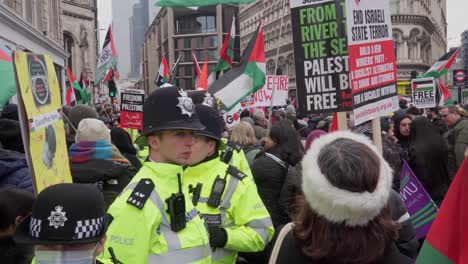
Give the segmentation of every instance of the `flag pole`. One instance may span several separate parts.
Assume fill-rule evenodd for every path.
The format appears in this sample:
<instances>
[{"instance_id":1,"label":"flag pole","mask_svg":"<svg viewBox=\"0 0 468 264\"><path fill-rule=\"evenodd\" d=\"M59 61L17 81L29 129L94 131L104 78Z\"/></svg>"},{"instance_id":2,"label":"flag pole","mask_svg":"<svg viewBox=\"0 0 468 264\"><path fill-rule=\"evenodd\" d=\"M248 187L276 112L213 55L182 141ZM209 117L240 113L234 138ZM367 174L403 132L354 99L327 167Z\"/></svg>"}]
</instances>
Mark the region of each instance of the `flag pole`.
<instances>
[{"instance_id":1,"label":"flag pole","mask_svg":"<svg viewBox=\"0 0 468 264\"><path fill-rule=\"evenodd\" d=\"M276 52L275 67L274 74L277 74L278 65L279 53L281 42L282 28L286 6L285 5L285 0L282 0L282 3L283 9L281 14L280 29L278 40L277 50ZM278 83L277 81L274 85L274 88L272 92L271 101L269 112L268 126L268 130L270 130L272 125L272 115L274 98L276 89L277 89Z\"/></svg>"}]
</instances>

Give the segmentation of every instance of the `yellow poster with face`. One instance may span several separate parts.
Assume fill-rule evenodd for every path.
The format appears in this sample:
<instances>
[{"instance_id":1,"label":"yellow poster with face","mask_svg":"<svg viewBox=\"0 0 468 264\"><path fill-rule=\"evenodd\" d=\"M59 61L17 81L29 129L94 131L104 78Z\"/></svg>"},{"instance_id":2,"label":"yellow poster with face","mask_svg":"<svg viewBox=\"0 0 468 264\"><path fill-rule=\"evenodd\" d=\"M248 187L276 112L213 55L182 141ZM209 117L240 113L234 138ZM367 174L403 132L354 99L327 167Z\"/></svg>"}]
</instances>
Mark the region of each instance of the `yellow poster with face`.
<instances>
[{"instance_id":1,"label":"yellow poster with face","mask_svg":"<svg viewBox=\"0 0 468 264\"><path fill-rule=\"evenodd\" d=\"M40 193L43 189L51 185L62 183L71 183L72 181L69 164L64 125L61 113L61 95L56 73L50 56L14 51L14 61L17 84L17 92L19 100L19 108L22 132L26 155L35 186L35 190L36 194Z\"/></svg>"}]
</instances>

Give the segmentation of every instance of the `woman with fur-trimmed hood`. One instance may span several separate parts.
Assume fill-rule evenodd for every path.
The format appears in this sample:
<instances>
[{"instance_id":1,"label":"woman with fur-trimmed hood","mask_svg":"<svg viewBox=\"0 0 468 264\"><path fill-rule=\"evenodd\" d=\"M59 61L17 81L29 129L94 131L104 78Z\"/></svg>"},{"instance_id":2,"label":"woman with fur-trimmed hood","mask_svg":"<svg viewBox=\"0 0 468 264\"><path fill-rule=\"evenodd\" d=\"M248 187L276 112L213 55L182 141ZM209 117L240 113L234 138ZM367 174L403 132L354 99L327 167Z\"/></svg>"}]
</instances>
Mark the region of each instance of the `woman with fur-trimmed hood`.
<instances>
[{"instance_id":1,"label":"woman with fur-trimmed hood","mask_svg":"<svg viewBox=\"0 0 468 264\"><path fill-rule=\"evenodd\" d=\"M293 263L340 264L400 264L413 263L412 259L400 253L395 243L400 225L392 220L389 204L389 200L392 188L392 170L372 142L364 136L345 131L325 135L313 142L302 162L303 171L302 175L304 196L300 201L300 210L293 222L285 226L279 234L269 263Z\"/></svg>"}]
</instances>

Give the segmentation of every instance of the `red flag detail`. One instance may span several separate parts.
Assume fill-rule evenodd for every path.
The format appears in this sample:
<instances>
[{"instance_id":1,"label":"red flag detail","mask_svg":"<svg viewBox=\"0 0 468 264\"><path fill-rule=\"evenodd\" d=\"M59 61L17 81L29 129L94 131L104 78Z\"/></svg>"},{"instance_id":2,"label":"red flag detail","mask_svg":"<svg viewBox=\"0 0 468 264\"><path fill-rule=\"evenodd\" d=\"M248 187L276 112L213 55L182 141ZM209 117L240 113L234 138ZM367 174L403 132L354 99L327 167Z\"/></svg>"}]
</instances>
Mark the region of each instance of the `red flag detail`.
<instances>
[{"instance_id":1,"label":"red flag detail","mask_svg":"<svg viewBox=\"0 0 468 264\"><path fill-rule=\"evenodd\" d=\"M333 112L333 117L332 122L330 126L329 131L330 132L338 131L338 115L336 111L334 114Z\"/></svg>"}]
</instances>

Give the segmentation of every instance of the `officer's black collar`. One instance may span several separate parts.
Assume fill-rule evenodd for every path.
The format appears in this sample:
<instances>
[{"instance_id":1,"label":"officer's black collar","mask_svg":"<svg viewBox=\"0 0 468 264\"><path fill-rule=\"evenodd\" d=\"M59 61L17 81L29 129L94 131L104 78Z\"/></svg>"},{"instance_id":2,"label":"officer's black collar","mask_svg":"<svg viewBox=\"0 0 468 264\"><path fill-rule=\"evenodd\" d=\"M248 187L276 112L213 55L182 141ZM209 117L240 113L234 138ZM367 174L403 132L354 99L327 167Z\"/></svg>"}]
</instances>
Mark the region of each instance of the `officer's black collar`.
<instances>
[{"instance_id":1,"label":"officer's black collar","mask_svg":"<svg viewBox=\"0 0 468 264\"><path fill-rule=\"evenodd\" d=\"M190 167L194 167L198 165L212 160L219 157L219 155L218 151L215 151L214 154L211 155L207 157L203 160L200 162L196 164L191 165Z\"/></svg>"}]
</instances>

